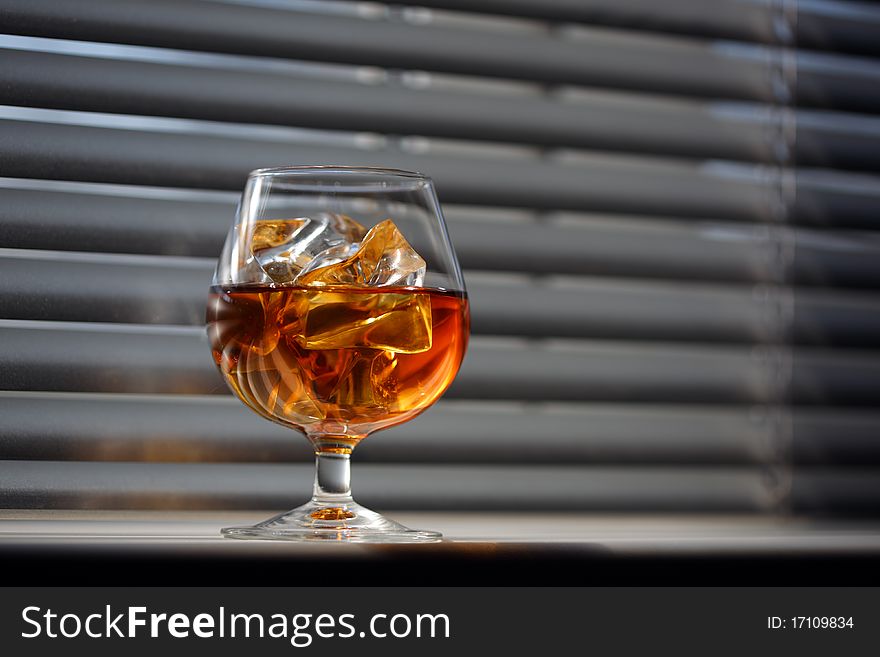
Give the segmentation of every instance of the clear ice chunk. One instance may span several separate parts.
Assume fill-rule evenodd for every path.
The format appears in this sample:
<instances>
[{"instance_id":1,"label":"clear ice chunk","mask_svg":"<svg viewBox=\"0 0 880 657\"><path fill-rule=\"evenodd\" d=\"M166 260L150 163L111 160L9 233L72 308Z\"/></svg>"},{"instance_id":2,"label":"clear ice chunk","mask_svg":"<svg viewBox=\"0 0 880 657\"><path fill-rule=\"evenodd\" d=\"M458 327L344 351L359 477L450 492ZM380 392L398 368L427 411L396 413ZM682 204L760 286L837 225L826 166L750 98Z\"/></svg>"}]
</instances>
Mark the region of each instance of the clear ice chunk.
<instances>
[{"instance_id":1,"label":"clear ice chunk","mask_svg":"<svg viewBox=\"0 0 880 657\"><path fill-rule=\"evenodd\" d=\"M334 251L326 258L320 254L312 266L308 266L296 277L296 284L306 286L337 286L360 287L403 286L421 287L424 279L427 264L409 244L391 220L386 219L373 227L362 240L357 248L346 257L341 249Z\"/></svg>"},{"instance_id":2,"label":"clear ice chunk","mask_svg":"<svg viewBox=\"0 0 880 657\"><path fill-rule=\"evenodd\" d=\"M275 283L292 284L302 288L295 296L303 300L276 314L281 334L307 350L371 349L390 353L412 354L427 351L432 346L432 324L430 295L421 292L371 291L362 288L422 286L427 264L410 245L390 219L380 222L369 231L348 216L322 213L314 217L259 222L255 230L251 249L264 271ZM269 344L278 344L274 334Z\"/></svg>"},{"instance_id":3,"label":"clear ice chunk","mask_svg":"<svg viewBox=\"0 0 880 657\"><path fill-rule=\"evenodd\" d=\"M307 265L302 270L298 276L298 279L308 273L316 269L336 264L348 259L356 253L360 247L360 243L352 243L350 244L342 244L328 248L320 253Z\"/></svg>"},{"instance_id":4,"label":"clear ice chunk","mask_svg":"<svg viewBox=\"0 0 880 657\"><path fill-rule=\"evenodd\" d=\"M360 348L379 349L387 352L413 354L430 350L432 343L432 318L430 298L427 293L361 292L315 290L309 297L308 308L295 340L306 349L333 349Z\"/></svg>"},{"instance_id":5,"label":"clear ice chunk","mask_svg":"<svg viewBox=\"0 0 880 657\"><path fill-rule=\"evenodd\" d=\"M349 249L363 239L367 231L360 223L345 215L320 211L313 216L288 219L276 219L262 220L256 223L251 243L251 253L265 274L275 283L293 283L298 275L320 254L338 247Z\"/></svg>"}]
</instances>

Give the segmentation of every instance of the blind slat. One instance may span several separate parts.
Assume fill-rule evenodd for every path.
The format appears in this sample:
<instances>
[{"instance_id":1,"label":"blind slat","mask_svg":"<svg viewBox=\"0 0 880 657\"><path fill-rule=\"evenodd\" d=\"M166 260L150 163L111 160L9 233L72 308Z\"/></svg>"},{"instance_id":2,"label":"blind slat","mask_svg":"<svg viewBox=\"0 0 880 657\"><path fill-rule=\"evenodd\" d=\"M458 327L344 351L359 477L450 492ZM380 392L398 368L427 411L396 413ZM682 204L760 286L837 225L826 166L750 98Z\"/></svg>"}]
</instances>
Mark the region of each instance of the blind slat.
<instances>
[{"instance_id":1,"label":"blind slat","mask_svg":"<svg viewBox=\"0 0 880 657\"><path fill-rule=\"evenodd\" d=\"M504 403L485 406L459 402L442 402L416 420L381 433L381 439L371 439L358 447L358 459L367 461L494 462L626 462L737 463L760 462L768 436L768 425L750 416L748 410L691 407L671 408L631 405L580 405L537 407ZM311 461L315 457L302 436L243 411L239 403L231 398L160 398L124 395L82 395L38 393L0 393L0 406L6 420L0 432L0 459L212 461Z\"/></svg>"},{"instance_id":2,"label":"blind slat","mask_svg":"<svg viewBox=\"0 0 880 657\"><path fill-rule=\"evenodd\" d=\"M670 401L702 403L721 402L772 402L776 397L776 351L716 345L678 345L667 343L624 343L608 341L568 341L535 343L513 339L498 340L478 337L473 338L461 372L447 394L452 398L561 400ZM211 361L206 336L199 327L167 327L136 325L55 323L0 319L0 361L6 363L4 390L227 394L227 390ZM795 403L869 405L880 402L880 360L873 351L842 353L803 349L794 352L791 395Z\"/></svg>"},{"instance_id":3,"label":"blind slat","mask_svg":"<svg viewBox=\"0 0 880 657\"><path fill-rule=\"evenodd\" d=\"M368 150L310 144L210 136L202 134L95 127L0 119L0 143L9 164L4 174L20 177L238 190L247 172L260 166L349 162L424 171L435 179L445 202L537 207L741 219L772 219L775 195L772 170L726 164L696 165L673 160L643 159L609 155L549 160L527 157L450 155L439 152L420 154L394 148ZM876 225L876 205L880 199L880 185L876 176L832 174L804 169L798 175L795 217L803 216L816 224L835 216L861 224ZM183 127L171 122L167 128Z\"/></svg>"},{"instance_id":4,"label":"blind slat","mask_svg":"<svg viewBox=\"0 0 880 657\"><path fill-rule=\"evenodd\" d=\"M644 468L517 466L492 467L439 465L388 466L364 463L355 468L357 498L363 503L380 508L415 509L443 509L472 508L473 500L480 497L482 508L528 510L562 506L569 510L597 508L755 511L765 504L764 484L757 469ZM305 501L304 494L310 489L314 474L312 465L178 464L0 461L0 477L6 484L0 491L0 506L23 508L164 508L285 509Z\"/></svg>"},{"instance_id":5,"label":"blind slat","mask_svg":"<svg viewBox=\"0 0 880 657\"><path fill-rule=\"evenodd\" d=\"M483 209L446 205L444 210L460 262L466 269L507 270L541 273L580 274L710 280L767 281L773 276L772 243L764 226L726 223L715 220L674 220L666 218L561 214L539 220L534 213L515 209ZM219 252L234 211L237 194L94 184L8 179L0 179L0 201L4 209L4 221L0 223L0 244L6 247L38 249L215 257ZM877 287L880 283L880 237L875 233L798 229L791 234L795 249L790 275L793 282L833 286ZM218 196L225 200L205 200L203 196Z\"/></svg>"},{"instance_id":6,"label":"blind slat","mask_svg":"<svg viewBox=\"0 0 880 657\"><path fill-rule=\"evenodd\" d=\"M357 448L359 462L563 463L714 464L762 463L774 438L774 407L760 411L749 407L639 404L476 402L444 400L416 419L372 436ZM0 411L5 421L0 428L0 459L200 462L308 462L314 455L301 435L249 413L232 397L28 392L0 392ZM789 411L794 433L792 460L799 464L880 464L880 412L869 410L800 407Z\"/></svg>"},{"instance_id":7,"label":"blind slat","mask_svg":"<svg viewBox=\"0 0 880 657\"><path fill-rule=\"evenodd\" d=\"M768 342L779 338L775 310L778 302L772 294L760 294L750 287L573 277L535 279L519 275L489 276L474 272L469 274L469 294L473 309L472 332L481 334L671 340ZM179 259L0 249L0 316L13 319L202 325L213 266L212 259ZM880 303L873 295L800 290L793 293L794 317L791 336L797 343L880 345Z\"/></svg>"},{"instance_id":8,"label":"blind slat","mask_svg":"<svg viewBox=\"0 0 880 657\"><path fill-rule=\"evenodd\" d=\"M654 468L543 466L388 466L366 463L357 465L355 483L359 501L380 509L473 509L473 500L481 499L481 510L545 510L552 507L573 510L608 510L727 511L750 512L765 510L772 504L759 468ZM224 464L143 464L117 463L0 461L0 477L7 484L0 494L1 506L21 508L94 508L117 509L155 508L252 509L286 509L305 500L303 493L312 485L312 465ZM837 470L825 469L800 471L794 479L792 505L795 511L841 511L850 513L880 508L880 480L875 469Z\"/></svg>"},{"instance_id":9,"label":"blind slat","mask_svg":"<svg viewBox=\"0 0 880 657\"><path fill-rule=\"evenodd\" d=\"M773 9L770 3L746 2L739 0L665 0L661 6L651 0L544 0L537 2L530 0L419 0L419 5L431 8L557 21L579 22L656 31L666 31L691 35L735 38L773 43L776 38L771 28Z\"/></svg>"},{"instance_id":10,"label":"blind slat","mask_svg":"<svg viewBox=\"0 0 880 657\"><path fill-rule=\"evenodd\" d=\"M780 3L764 2L744 2L740 0L665 0L662 4L652 0L544 0L537 2L530 0L419 0L419 6L560 21L571 21L656 31L665 31L690 35L729 38L771 43L778 42L780 36L774 29L774 19L781 10ZM835 50L880 55L880 8L869 3L835 0L831 2L797 2L796 41L801 47Z\"/></svg>"},{"instance_id":11,"label":"blind slat","mask_svg":"<svg viewBox=\"0 0 880 657\"><path fill-rule=\"evenodd\" d=\"M55 181L33 181L2 178L0 182L0 200L4 208L4 217L0 225L0 244L6 247L151 254L215 257L220 251L235 210L238 195L233 192L208 200L196 192L190 198L173 189L153 190L132 186L123 188L106 185L85 185ZM74 192L71 187L83 187Z\"/></svg>"},{"instance_id":12,"label":"blind slat","mask_svg":"<svg viewBox=\"0 0 880 657\"><path fill-rule=\"evenodd\" d=\"M419 418L376 435L357 448L358 461L391 462L652 463L760 463L770 439L770 424L746 409L719 407L579 404L531 405L501 402L486 405L469 402L442 401ZM5 419L0 431L0 459L151 461L258 461L263 462L312 461L315 455L301 435L249 413L232 397L114 395L58 393L6 393L0 393L0 409ZM831 443L817 430L813 445L818 449Z\"/></svg>"},{"instance_id":13,"label":"blind slat","mask_svg":"<svg viewBox=\"0 0 880 657\"><path fill-rule=\"evenodd\" d=\"M14 105L283 125L531 143L704 157L721 157L772 162L776 155L765 131L773 119L768 108L749 104L710 105L644 95L593 93L576 102L548 98L422 90L389 85L373 85L298 78L282 74L127 61L0 49L0 83L8 87L3 102ZM796 147L800 164L875 169L880 168L880 128L866 119L852 121L847 115L819 114L801 122Z\"/></svg>"}]
</instances>

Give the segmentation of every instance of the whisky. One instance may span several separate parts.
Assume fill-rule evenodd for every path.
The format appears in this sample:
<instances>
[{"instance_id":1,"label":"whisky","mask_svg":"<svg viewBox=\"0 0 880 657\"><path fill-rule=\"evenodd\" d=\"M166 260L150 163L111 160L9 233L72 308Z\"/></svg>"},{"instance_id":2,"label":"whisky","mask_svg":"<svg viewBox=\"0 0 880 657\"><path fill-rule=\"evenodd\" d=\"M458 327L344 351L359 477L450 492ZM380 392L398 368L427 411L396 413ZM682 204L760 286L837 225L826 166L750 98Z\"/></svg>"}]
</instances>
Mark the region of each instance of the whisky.
<instances>
[{"instance_id":1,"label":"whisky","mask_svg":"<svg viewBox=\"0 0 880 657\"><path fill-rule=\"evenodd\" d=\"M406 421L430 406L451 384L463 359L469 333L469 309L466 294L424 288L304 287L278 287L262 285L212 287L207 313L207 328L214 358L229 387L246 405L265 418L302 431L315 442L330 439L350 447L371 432Z\"/></svg>"}]
</instances>

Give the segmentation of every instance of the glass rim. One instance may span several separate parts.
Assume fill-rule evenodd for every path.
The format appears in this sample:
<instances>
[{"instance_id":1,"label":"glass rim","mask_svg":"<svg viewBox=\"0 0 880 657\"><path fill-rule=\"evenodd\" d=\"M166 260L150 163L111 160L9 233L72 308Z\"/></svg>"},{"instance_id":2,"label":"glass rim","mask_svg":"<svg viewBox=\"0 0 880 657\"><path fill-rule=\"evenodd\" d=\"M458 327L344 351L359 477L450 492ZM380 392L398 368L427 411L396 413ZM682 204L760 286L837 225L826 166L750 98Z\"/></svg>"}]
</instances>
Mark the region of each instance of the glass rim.
<instances>
[{"instance_id":1,"label":"glass rim","mask_svg":"<svg viewBox=\"0 0 880 657\"><path fill-rule=\"evenodd\" d=\"M431 178L419 172L389 167L337 165L293 165L254 169L248 175L248 179L263 178L288 178L287 182L295 185L299 184L313 186L328 185L338 183L360 187L386 186L390 184L405 186L432 184ZM359 177L366 178L358 181Z\"/></svg>"}]
</instances>

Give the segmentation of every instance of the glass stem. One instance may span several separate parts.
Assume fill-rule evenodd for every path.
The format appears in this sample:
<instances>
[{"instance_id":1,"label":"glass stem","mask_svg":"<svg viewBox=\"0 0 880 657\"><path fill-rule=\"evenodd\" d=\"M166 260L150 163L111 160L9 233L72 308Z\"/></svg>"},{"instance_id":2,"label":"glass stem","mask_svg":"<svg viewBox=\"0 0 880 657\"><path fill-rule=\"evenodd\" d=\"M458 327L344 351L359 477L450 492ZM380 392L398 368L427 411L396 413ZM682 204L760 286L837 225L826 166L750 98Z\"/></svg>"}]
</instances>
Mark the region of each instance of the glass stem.
<instances>
[{"instance_id":1,"label":"glass stem","mask_svg":"<svg viewBox=\"0 0 880 657\"><path fill-rule=\"evenodd\" d=\"M321 505L338 506L353 502L350 485L350 454L346 453L316 452L316 474L312 501Z\"/></svg>"}]
</instances>

